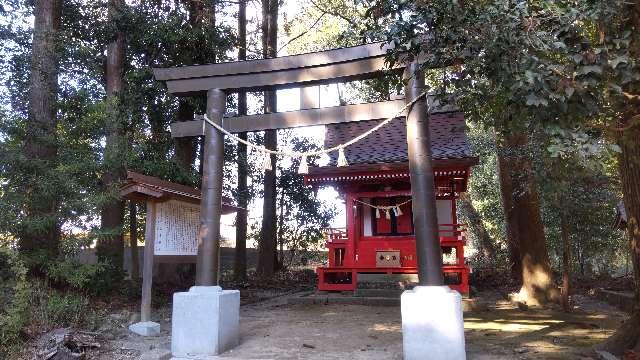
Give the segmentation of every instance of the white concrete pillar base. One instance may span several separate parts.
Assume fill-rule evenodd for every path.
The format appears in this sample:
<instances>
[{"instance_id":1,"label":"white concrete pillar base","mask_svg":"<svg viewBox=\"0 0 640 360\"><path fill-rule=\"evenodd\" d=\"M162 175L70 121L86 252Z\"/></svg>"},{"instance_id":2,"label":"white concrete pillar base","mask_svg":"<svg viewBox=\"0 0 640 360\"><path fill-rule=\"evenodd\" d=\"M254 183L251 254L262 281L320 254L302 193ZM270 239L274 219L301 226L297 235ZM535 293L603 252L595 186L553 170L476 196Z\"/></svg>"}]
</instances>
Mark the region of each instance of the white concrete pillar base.
<instances>
[{"instance_id":1,"label":"white concrete pillar base","mask_svg":"<svg viewBox=\"0 0 640 360\"><path fill-rule=\"evenodd\" d=\"M145 321L143 322L139 322L132 324L128 327L130 331L141 336L147 337L152 336L158 336L160 333L160 324L155 322L149 321Z\"/></svg>"},{"instance_id":2,"label":"white concrete pillar base","mask_svg":"<svg viewBox=\"0 0 640 360\"><path fill-rule=\"evenodd\" d=\"M463 315L461 297L459 293L446 286L418 286L411 290L404 291L401 297L402 329L403 337L403 352L405 360L427 359L452 360L466 360Z\"/></svg>"},{"instance_id":3,"label":"white concrete pillar base","mask_svg":"<svg viewBox=\"0 0 640 360\"><path fill-rule=\"evenodd\" d=\"M200 359L220 354L238 345L239 341L239 318L240 292L236 290L223 290L218 286L195 286L190 288L188 292L175 293L173 299L171 347L173 357L189 359Z\"/></svg>"}]
</instances>

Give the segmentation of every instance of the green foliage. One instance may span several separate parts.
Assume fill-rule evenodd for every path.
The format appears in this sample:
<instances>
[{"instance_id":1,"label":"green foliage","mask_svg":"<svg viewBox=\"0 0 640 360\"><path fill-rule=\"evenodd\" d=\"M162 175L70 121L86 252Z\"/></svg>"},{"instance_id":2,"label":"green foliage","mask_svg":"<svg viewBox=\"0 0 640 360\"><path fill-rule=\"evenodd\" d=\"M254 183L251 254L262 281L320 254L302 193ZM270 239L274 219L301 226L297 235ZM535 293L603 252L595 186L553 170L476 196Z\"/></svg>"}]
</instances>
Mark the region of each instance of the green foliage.
<instances>
[{"instance_id":1,"label":"green foliage","mask_svg":"<svg viewBox=\"0 0 640 360\"><path fill-rule=\"evenodd\" d=\"M503 244L505 236L504 212L502 206L497 169L497 152L495 140L495 136L492 130L477 124L471 123L467 131L473 154L479 158L479 164L474 166L471 175L468 190L474 206L479 213L490 236L498 242Z\"/></svg>"},{"instance_id":2,"label":"green foliage","mask_svg":"<svg viewBox=\"0 0 640 360\"><path fill-rule=\"evenodd\" d=\"M329 226L330 222L336 214L336 208L320 200L309 186L305 186L303 176L297 172L300 165L300 159L292 159L289 164L279 163L279 172L277 180L278 244L283 244L293 250L304 250L316 248L324 239L324 230ZM284 135L293 151L302 152L317 150L318 146L307 138L291 136L291 132L280 131L278 135ZM307 158L308 166L317 166L318 156Z\"/></svg>"},{"instance_id":3,"label":"green foliage","mask_svg":"<svg viewBox=\"0 0 640 360\"><path fill-rule=\"evenodd\" d=\"M31 294L28 304L30 309L28 318L29 320L28 331L32 334L58 327L81 326L93 320L89 306L89 297L72 292L66 292L53 289L48 286L45 282L38 281L34 281L30 284Z\"/></svg>"},{"instance_id":4,"label":"green foliage","mask_svg":"<svg viewBox=\"0 0 640 360\"><path fill-rule=\"evenodd\" d=\"M4 246L0 246L0 357L5 356L14 350L21 341L21 332L28 322L31 292L29 283L27 281L27 268L20 260L16 251Z\"/></svg>"},{"instance_id":5,"label":"green foliage","mask_svg":"<svg viewBox=\"0 0 640 360\"><path fill-rule=\"evenodd\" d=\"M27 161L23 153L29 95L30 58L33 2L11 0L0 22L0 80L3 85L0 89L0 225L3 233L19 238L21 233L42 233L54 229L61 229L61 249L65 255L77 251L74 247L86 245L83 239L99 237L109 233L121 233L122 229L95 229L101 208L116 198L119 182L108 188L103 185L103 174L110 169L120 167L196 186L200 180L196 169L183 169L175 163L173 141L166 130L169 122L176 119L177 99L166 95L166 90L152 77L152 67L214 62L227 59L227 52L234 45L235 37L231 28L220 23L213 25L212 1L204 1L204 14L195 14L186 2L177 4L171 1L129 3L113 20L107 17L107 3L79 0L63 1L60 30L58 34L59 88L57 99L57 128L48 139L57 149L57 160L51 163ZM124 72L124 89L119 99L105 100L104 81L105 46L111 39L116 30L122 30L126 36L126 58ZM25 203L32 200L30 188L43 196L42 201L34 197L33 202L43 202L52 197L60 201L49 217L34 217L25 212ZM115 127L125 133L109 151L105 148L105 137ZM118 280L119 270L97 278L112 282ZM194 99L192 106L201 113L204 103L201 99ZM74 244L67 239L78 239Z\"/></svg>"},{"instance_id":6,"label":"green foliage","mask_svg":"<svg viewBox=\"0 0 640 360\"><path fill-rule=\"evenodd\" d=\"M109 266L104 263L100 262L96 264L84 264L70 260L53 261L48 265L46 273L50 281L62 287L75 289L79 291L100 294L104 294L113 288L116 283L112 277L111 270Z\"/></svg>"},{"instance_id":7,"label":"green foliage","mask_svg":"<svg viewBox=\"0 0 640 360\"><path fill-rule=\"evenodd\" d=\"M622 114L616 111L630 98L622 91L640 80L637 60L632 53L632 32L623 26L629 4L622 1L601 2L583 1L520 1L496 0L469 2L444 0L420 2L388 0L384 1L361 1L368 9L368 31L372 34L378 33L395 46L388 58L391 63L401 60L401 53L420 54L432 86L437 94L455 94L457 103L471 121L482 125L472 127L471 139L482 163L475 168L469 190L492 236L502 240L501 214L496 169L493 130L499 139L514 134L526 134L528 144L520 149L500 148L504 155L519 150L531 161L542 196L543 217L553 262L559 266L561 251L559 219L564 213L569 220L568 228L575 257L573 266L580 269L591 268L595 271L612 271L614 267L605 265L618 264L626 251L619 232L610 228L619 196L614 172L615 154L620 149L610 141L610 129L617 126ZM487 134L479 137L474 127ZM483 137L485 145L477 147Z\"/></svg>"},{"instance_id":8,"label":"green foliage","mask_svg":"<svg viewBox=\"0 0 640 360\"><path fill-rule=\"evenodd\" d=\"M328 0L320 1L310 0L299 14L284 25L284 29L291 40L287 43L286 48L288 54L296 54L359 45L375 40L375 37L365 36L367 21L366 8L361 4L343 0ZM403 87L400 75L391 73L377 78L332 85L336 87L341 103L350 103L373 102L389 100L390 94L399 92Z\"/></svg>"},{"instance_id":9,"label":"green foliage","mask_svg":"<svg viewBox=\"0 0 640 360\"><path fill-rule=\"evenodd\" d=\"M573 256L571 266L580 276L587 277L595 275L616 275L623 268L628 248L624 240L623 233L612 226L619 197L615 175L610 169L611 164L615 164L616 147L602 141L595 141L591 136L580 131L570 131L548 128L547 151L542 153L542 162L539 166L539 177L547 180L540 181L543 204L542 208L552 262L559 267L562 260L562 248L560 215L564 214Z\"/></svg>"},{"instance_id":10,"label":"green foliage","mask_svg":"<svg viewBox=\"0 0 640 360\"><path fill-rule=\"evenodd\" d=\"M311 0L300 3L303 10L294 18L284 24L284 31L291 40L286 46L287 54L297 54L358 45L368 40L360 35L365 29L366 22L358 20L365 18L366 7L350 1L340 0L325 0L321 1Z\"/></svg>"},{"instance_id":11,"label":"green foliage","mask_svg":"<svg viewBox=\"0 0 640 360\"><path fill-rule=\"evenodd\" d=\"M36 335L53 328L73 326L90 325L96 323L89 305L89 298L72 290L60 290L52 288L46 280L28 277L29 269L27 264L20 256L16 250L0 245L0 358L4 358L20 348L20 345L32 335ZM67 275L54 275L65 279L68 285L72 285L72 280L88 288L88 282L77 272L84 271L86 279L90 270L81 270L77 268L63 265L56 271L70 271ZM94 279L98 275L93 273Z\"/></svg>"},{"instance_id":12,"label":"green foliage","mask_svg":"<svg viewBox=\"0 0 640 360\"><path fill-rule=\"evenodd\" d=\"M631 32L615 26L624 17L625 1L597 2L554 1L516 2L504 0L469 2L441 0L424 2L391 1L370 7L372 18L394 18L383 28L371 22L370 28L383 31L387 41L393 43L397 49L390 53L390 61L398 61L401 51L417 54L428 48L423 66L447 68L447 73L438 86L444 89L454 91L468 108L500 115L488 120L503 127L508 125L503 121L536 121L546 125L556 124L566 128L591 122L599 123L604 120L609 124L616 119L604 117L614 103L626 100L622 90L629 82L640 79L640 75L630 48ZM599 24L611 24L605 27L598 28Z\"/></svg>"}]
</instances>

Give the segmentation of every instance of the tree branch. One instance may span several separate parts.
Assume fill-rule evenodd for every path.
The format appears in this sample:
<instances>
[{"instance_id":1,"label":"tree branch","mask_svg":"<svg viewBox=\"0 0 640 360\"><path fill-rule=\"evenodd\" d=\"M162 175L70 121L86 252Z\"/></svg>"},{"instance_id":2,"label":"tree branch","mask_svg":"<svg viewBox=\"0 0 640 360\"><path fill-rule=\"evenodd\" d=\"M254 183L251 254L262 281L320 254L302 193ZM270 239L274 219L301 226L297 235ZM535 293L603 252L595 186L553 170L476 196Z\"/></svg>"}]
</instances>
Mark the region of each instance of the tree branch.
<instances>
[{"instance_id":1,"label":"tree branch","mask_svg":"<svg viewBox=\"0 0 640 360\"><path fill-rule=\"evenodd\" d=\"M316 26L319 22L326 14L327 13L322 13L314 22L310 27L296 36L292 38L283 45L277 50L277 53L280 53L282 50L293 42L305 35Z\"/></svg>"},{"instance_id":2,"label":"tree branch","mask_svg":"<svg viewBox=\"0 0 640 360\"><path fill-rule=\"evenodd\" d=\"M355 27L357 27L357 25L353 20L348 18L342 14L338 12L334 11L330 11L325 8L321 7L315 0L310 0L310 1L317 9L326 14L328 14L337 17L346 21L351 25Z\"/></svg>"}]
</instances>

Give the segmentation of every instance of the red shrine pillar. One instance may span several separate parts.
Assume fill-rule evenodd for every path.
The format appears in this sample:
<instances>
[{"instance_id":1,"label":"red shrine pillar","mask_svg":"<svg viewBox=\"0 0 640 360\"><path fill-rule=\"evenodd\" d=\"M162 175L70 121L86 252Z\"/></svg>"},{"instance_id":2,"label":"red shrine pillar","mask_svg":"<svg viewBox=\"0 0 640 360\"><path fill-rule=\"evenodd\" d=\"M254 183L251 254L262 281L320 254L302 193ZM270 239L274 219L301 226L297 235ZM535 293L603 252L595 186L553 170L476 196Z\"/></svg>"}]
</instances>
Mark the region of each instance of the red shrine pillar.
<instances>
[{"instance_id":1,"label":"red shrine pillar","mask_svg":"<svg viewBox=\"0 0 640 360\"><path fill-rule=\"evenodd\" d=\"M202 195L200 215L200 226L197 238L198 248L196 271L196 285L205 286L211 286L218 285L218 258L220 230L220 221L222 206L222 190L224 155L224 135L212 126L205 123L204 136L204 150L202 183L201 187ZM226 94L218 89L210 89L207 94L207 105L206 114L211 121L221 125L226 105Z\"/></svg>"},{"instance_id":2,"label":"red shrine pillar","mask_svg":"<svg viewBox=\"0 0 640 360\"><path fill-rule=\"evenodd\" d=\"M439 239L434 178L429 120L429 115L427 111L427 100L425 94L408 109L407 120L407 139L412 199L413 220L415 229L416 251L418 269L419 285L439 286L443 284L441 247ZM409 103L418 97L426 90L424 80L424 72L420 70L417 62L413 61L406 67L404 76L407 81L405 89L405 101Z\"/></svg>"}]
</instances>

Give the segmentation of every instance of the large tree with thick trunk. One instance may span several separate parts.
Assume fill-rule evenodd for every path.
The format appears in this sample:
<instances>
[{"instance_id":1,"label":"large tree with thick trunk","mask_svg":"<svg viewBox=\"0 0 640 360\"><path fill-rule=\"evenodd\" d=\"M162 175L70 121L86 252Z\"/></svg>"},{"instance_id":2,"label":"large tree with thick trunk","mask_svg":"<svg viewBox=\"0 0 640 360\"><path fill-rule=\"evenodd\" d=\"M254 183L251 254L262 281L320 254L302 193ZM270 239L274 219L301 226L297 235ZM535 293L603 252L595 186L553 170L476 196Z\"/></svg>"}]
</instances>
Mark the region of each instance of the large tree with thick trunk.
<instances>
[{"instance_id":1,"label":"large tree with thick trunk","mask_svg":"<svg viewBox=\"0 0 640 360\"><path fill-rule=\"evenodd\" d=\"M60 234L60 225L57 214L59 203L58 193L49 189L52 185L49 181L51 172L56 167L58 151L56 129L58 122L56 114L58 87L58 33L61 17L61 0L36 0L34 6L34 21L29 92L28 118L24 146L24 155L28 169L25 173L25 197L24 210L25 214L20 233L20 248L25 251L44 251L53 257L58 253Z\"/></svg>"},{"instance_id":2,"label":"large tree with thick trunk","mask_svg":"<svg viewBox=\"0 0 640 360\"><path fill-rule=\"evenodd\" d=\"M528 136L523 132L504 132L498 140L499 156L499 172L504 209L508 249L513 266L513 273L521 282L522 286L515 298L530 305L541 305L558 299L558 290L553 280L540 209L540 203L529 146Z\"/></svg>"},{"instance_id":3,"label":"large tree with thick trunk","mask_svg":"<svg viewBox=\"0 0 640 360\"><path fill-rule=\"evenodd\" d=\"M634 279L634 293L635 305L631 316L605 344L604 348L613 353L619 355L630 349L640 352L640 81L638 81L640 54L640 0L626 2L620 7L615 21L608 22L610 29L602 28L601 40L610 37L615 38L621 34L629 34L629 44L628 53L636 62L633 74L637 75L633 81L626 81L622 88L622 95L615 104L616 123L615 137L620 150L618 158L618 166L624 203L627 216L627 231L629 240ZM620 71L617 77L623 76L624 81L630 74Z\"/></svg>"},{"instance_id":4,"label":"large tree with thick trunk","mask_svg":"<svg viewBox=\"0 0 640 360\"><path fill-rule=\"evenodd\" d=\"M246 144L238 143L237 156L237 175L238 179L237 190L237 200L238 208L236 214L236 239L234 269L234 277L238 280L242 280L246 279L247 271L247 263L246 250L248 214L247 208L248 202L248 188L247 183L248 169L247 148ZM238 60L242 61L246 60L247 34L246 21L246 0L239 0L238 7ZM238 92L238 116L247 115L247 95L245 91ZM247 132L238 133L239 138L247 141Z\"/></svg>"},{"instance_id":5,"label":"large tree with thick trunk","mask_svg":"<svg viewBox=\"0 0 640 360\"><path fill-rule=\"evenodd\" d=\"M114 30L107 45L107 55L105 73L105 82L106 100L109 110L106 116L105 132L106 137L104 153L102 181L104 189L107 195L107 200L101 210L101 233L97 244L96 253L99 258L110 262L114 269L122 269L124 248L122 228L123 229L124 202L118 195L117 190L125 175L124 150L125 146L124 125L122 106L120 97L123 91L123 78L125 58L125 35L120 28L119 18L126 5L124 0L109 0L108 7L108 18Z\"/></svg>"},{"instance_id":6,"label":"large tree with thick trunk","mask_svg":"<svg viewBox=\"0 0 640 360\"><path fill-rule=\"evenodd\" d=\"M197 142L195 137L179 137L174 139L175 145L175 158L176 162L180 168L186 171L192 170L196 158ZM178 106L176 118L176 121L181 122L194 120L194 109L188 98L178 98Z\"/></svg>"},{"instance_id":7,"label":"large tree with thick trunk","mask_svg":"<svg viewBox=\"0 0 640 360\"><path fill-rule=\"evenodd\" d=\"M640 352L640 124L633 117L637 118L640 113L640 101L632 101L626 109L630 111L623 114L622 125L628 127L625 131L621 131L618 136L618 143L621 149L618 159L618 164L627 218L627 231L630 244L631 258L634 276L634 293L635 305L631 316L605 344L605 348L611 352L619 355L630 348ZM635 16L640 16L637 7ZM635 30L640 31L640 27ZM635 120L635 124L630 123Z\"/></svg>"},{"instance_id":8,"label":"large tree with thick trunk","mask_svg":"<svg viewBox=\"0 0 640 360\"><path fill-rule=\"evenodd\" d=\"M209 4L208 2L197 0L181 0L187 10L189 26L193 29L204 26L210 26L215 27L215 12L214 3ZM179 167L185 171L190 172L193 168L197 154L198 138L194 137L180 137L174 139L175 147L175 160ZM176 117L176 122L193 121L195 112L194 100L188 97L182 97L178 99L178 105ZM186 51L183 62L186 64L201 63L203 59L196 59L197 55ZM215 55L213 59L204 59L205 62L216 62ZM195 55L194 58L188 59L189 54Z\"/></svg>"},{"instance_id":9,"label":"large tree with thick trunk","mask_svg":"<svg viewBox=\"0 0 640 360\"><path fill-rule=\"evenodd\" d=\"M265 170L264 179L264 196L262 225L260 234L258 266L257 270L260 275L268 277L273 275L275 271L277 258L277 214L276 210L277 206L276 201L277 192L276 187L276 155L271 155L272 170ZM279 0L262 0L262 34L263 58L272 58L277 56L277 41ZM264 100L264 113L277 112L277 98L275 90L265 91ZM269 149L277 149L277 130L267 130L265 133L265 146Z\"/></svg>"}]
</instances>

